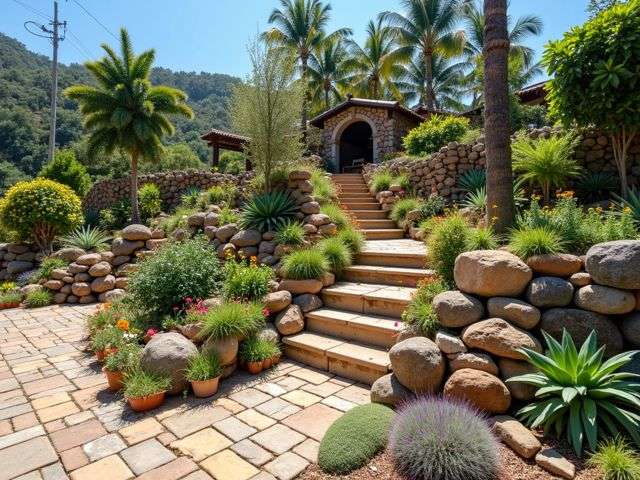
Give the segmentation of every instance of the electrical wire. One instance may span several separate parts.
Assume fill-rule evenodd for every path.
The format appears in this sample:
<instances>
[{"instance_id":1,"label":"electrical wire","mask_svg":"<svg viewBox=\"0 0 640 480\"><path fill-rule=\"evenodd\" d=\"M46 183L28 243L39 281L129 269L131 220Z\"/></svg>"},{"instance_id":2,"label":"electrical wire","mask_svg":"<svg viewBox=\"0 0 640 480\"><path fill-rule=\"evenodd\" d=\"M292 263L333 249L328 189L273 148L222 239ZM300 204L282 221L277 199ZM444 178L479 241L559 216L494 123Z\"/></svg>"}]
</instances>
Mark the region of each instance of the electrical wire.
<instances>
[{"instance_id":1,"label":"electrical wire","mask_svg":"<svg viewBox=\"0 0 640 480\"><path fill-rule=\"evenodd\" d=\"M27 4L26 4L20 0L13 0L14 2L15 3L21 6L32 13L37 15L47 20L52 21L52 18L43 12Z\"/></svg>"},{"instance_id":2,"label":"electrical wire","mask_svg":"<svg viewBox=\"0 0 640 480\"><path fill-rule=\"evenodd\" d=\"M115 39L118 40L118 37L107 27L99 20L88 10L77 0L73 0L74 3L79 7L91 18L97 23L108 33ZM16 1L18 0L13 0Z\"/></svg>"},{"instance_id":3,"label":"electrical wire","mask_svg":"<svg viewBox=\"0 0 640 480\"><path fill-rule=\"evenodd\" d=\"M67 33L71 36L66 38L70 43L86 60L90 60L94 57L91 53L83 44L79 38L71 31L67 28Z\"/></svg>"}]
</instances>

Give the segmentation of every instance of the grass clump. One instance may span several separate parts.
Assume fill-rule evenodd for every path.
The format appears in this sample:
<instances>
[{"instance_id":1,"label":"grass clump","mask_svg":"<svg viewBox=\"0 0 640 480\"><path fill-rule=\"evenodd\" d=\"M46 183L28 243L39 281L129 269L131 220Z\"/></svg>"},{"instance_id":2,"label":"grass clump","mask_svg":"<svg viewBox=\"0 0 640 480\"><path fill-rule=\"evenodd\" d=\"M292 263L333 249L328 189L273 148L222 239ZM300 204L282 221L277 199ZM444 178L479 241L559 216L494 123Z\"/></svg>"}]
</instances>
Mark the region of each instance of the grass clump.
<instances>
[{"instance_id":1,"label":"grass clump","mask_svg":"<svg viewBox=\"0 0 640 480\"><path fill-rule=\"evenodd\" d=\"M256 301L262 299L268 292L269 281L274 278L274 272L270 267L265 265L259 266L255 260L251 259L248 264L244 262L240 262L230 259L225 264L223 268L224 273L223 292L224 298L228 300L243 300Z\"/></svg>"},{"instance_id":2,"label":"grass clump","mask_svg":"<svg viewBox=\"0 0 640 480\"><path fill-rule=\"evenodd\" d=\"M166 391L169 387L171 380L169 376L157 375L145 372L139 367L124 375L123 383L124 387L123 391L125 398L137 398L151 395Z\"/></svg>"},{"instance_id":3,"label":"grass clump","mask_svg":"<svg viewBox=\"0 0 640 480\"><path fill-rule=\"evenodd\" d=\"M218 215L219 226L222 226L233 223L236 223L240 221L240 214L228 206L224 206L220 211Z\"/></svg>"},{"instance_id":4,"label":"grass clump","mask_svg":"<svg viewBox=\"0 0 640 480\"><path fill-rule=\"evenodd\" d=\"M564 251L564 243L558 234L553 230L547 227L539 227L535 228L522 228L511 231L510 240L508 247L510 251L524 260L526 260L534 255L551 254L559 253Z\"/></svg>"},{"instance_id":5,"label":"grass clump","mask_svg":"<svg viewBox=\"0 0 640 480\"><path fill-rule=\"evenodd\" d=\"M328 238L321 241L318 245L319 249L328 261L331 269L336 275L340 275L344 270L347 267L351 265L353 260L352 253L348 246L343 243L340 239L336 237Z\"/></svg>"},{"instance_id":6,"label":"grass clump","mask_svg":"<svg viewBox=\"0 0 640 480\"><path fill-rule=\"evenodd\" d=\"M331 220L339 229L348 227L352 223L351 219L346 211L342 209L339 205L330 203L325 205L321 206L321 213L327 215Z\"/></svg>"},{"instance_id":7,"label":"grass clump","mask_svg":"<svg viewBox=\"0 0 640 480\"><path fill-rule=\"evenodd\" d=\"M241 337L246 337L252 334L260 328L264 323L263 305L256 303L243 303L231 302L225 303L213 308L204 314L195 314L199 318L187 318L187 321L197 320L203 322L203 327L199 334L199 339L205 339L210 338L217 339L221 339L232 336Z\"/></svg>"},{"instance_id":8,"label":"grass clump","mask_svg":"<svg viewBox=\"0 0 640 480\"><path fill-rule=\"evenodd\" d=\"M405 198L397 201L394 205L391 211L390 218L396 222L402 224L404 221L408 213L414 210L418 210L422 202L416 198Z\"/></svg>"},{"instance_id":9,"label":"grass clump","mask_svg":"<svg viewBox=\"0 0 640 480\"><path fill-rule=\"evenodd\" d=\"M285 278L297 280L312 279L318 279L330 269L330 263L322 252L316 249L302 249L291 253L284 257L282 264L282 270Z\"/></svg>"},{"instance_id":10,"label":"grass clump","mask_svg":"<svg viewBox=\"0 0 640 480\"><path fill-rule=\"evenodd\" d=\"M632 449L621 437L617 437L613 439L606 441L599 445L597 452L592 455L588 461L588 465L599 467L603 474L603 480L635 480L640 478L640 457L635 449Z\"/></svg>"},{"instance_id":11,"label":"grass clump","mask_svg":"<svg viewBox=\"0 0 640 480\"><path fill-rule=\"evenodd\" d=\"M190 381L206 381L218 377L222 374L223 368L217 356L213 354L208 354L199 353L190 358L188 364L185 374L187 379Z\"/></svg>"},{"instance_id":12,"label":"grass clump","mask_svg":"<svg viewBox=\"0 0 640 480\"><path fill-rule=\"evenodd\" d=\"M322 470L331 474L346 474L366 464L369 460L386 446L390 426L394 416L393 410L383 405L373 403L355 407L347 412L330 426L320 444L318 456L318 463Z\"/></svg>"},{"instance_id":13,"label":"grass clump","mask_svg":"<svg viewBox=\"0 0 640 480\"><path fill-rule=\"evenodd\" d=\"M310 181L313 187L313 195L316 201L317 201L322 205L327 204L337 197L336 187L331 180L323 171L317 168L313 168L311 171Z\"/></svg>"},{"instance_id":14,"label":"grass clump","mask_svg":"<svg viewBox=\"0 0 640 480\"><path fill-rule=\"evenodd\" d=\"M40 290L36 290L28 293L24 300L24 306L27 308L36 308L48 306L52 303L53 297L52 293L49 290L44 289Z\"/></svg>"},{"instance_id":15,"label":"grass clump","mask_svg":"<svg viewBox=\"0 0 640 480\"><path fill-rule=\"evenodd\" d=\"M389 190L390 187L393 182L393 178L392 174L386 171L375 172L371 181L371 187L374 191L376 193Z\"/></svg>"},{"instance_id":16,"label":"grass clump","mask_svg":"<svg viewBox=\"0 0 640 480\"><path fill-rule=\"evenodd\" d=\"M360 253L364 245L365 241L363 234L354 227L353 226L349 226L340 230L335 238L339 239L341 243L347 246L353 255Z\"/></svg>"},{"instance_id":17,"label":"grass clump","mask_svg":"<svg viewBox=\"0 0 640 480\"><path fill-rule=\"evenodd\" d=\"M0 305L7 304L18 304L22 301L23 295L18 291L8 291L0 293Z\"/></svg>"},{"instance_id":18,"label":"grass clump","mask_svg":"<svg viewBox=\"0 0 640 480\"><path fill-rule=\"evenodd\" d=\"M433 310L432 303L434 296L447 290L446 286L440 281L426 281L422 280L419 284L416 292L413 298L405 310L402 314L402 319L405 323L414 327L423 335L433 339L439 327L437 316Z\"/></svg>"},{"instance_id":19,"label":"grass clump","mask_svg":"<svg viewBox=\"0 0 640 480\"><path fill-rule=\"evenodd\" d=\"M241 360L245 362L256 362L271 358L280 354L280 349L274 342L256 337L250 337L242 342L239 349L238 355Z\"/></svg>"},{"instance_id":20,"label":"grass clump","mask_svg":"<svg viewBox=\"0 0 640 480\"><path fill-rule=\"evenodd\" d=\"M444 282L450 286L454 285L453 271L455 260L459 254L469 250L469 238L472 229L460 214L455 213L450 216L443 219L433 224L430 234L427 239L427 250L430 263Z\"/></svg>"},{"instance_id":21,"label":"grass clump","mask_svg":"<svg viewBox=\"0 0 640 480\"><path fill-rule=\"evenodd\" d=\"M467 245L468 250L496 249L498 246L498 242L491 228L482 227L478 227L470 230Z\"/></svg>"},{"instance_id":22,"label":"grass clump","mask_svg":"<svg viewBox=\"0 0 640 480\"><path fill-rule=\"evenodd\" d=\"M278 244L297 246L304 244L305 231L301 223L297 222L289 222L277 230L274 240Z\"/></svg>"},{"instance_id":23,"label":"grass clump","mask_svg":"<svg viewBox=\"0 0 640 480\"><path fill-rule=\"evenodd\" d=\"M43 259L37 271L32 278L36 281L43 279L47 279L51 277L53 270L66 267L68 264L68 262L62 259L50 257Z\"/></svg>"}]
</instances>

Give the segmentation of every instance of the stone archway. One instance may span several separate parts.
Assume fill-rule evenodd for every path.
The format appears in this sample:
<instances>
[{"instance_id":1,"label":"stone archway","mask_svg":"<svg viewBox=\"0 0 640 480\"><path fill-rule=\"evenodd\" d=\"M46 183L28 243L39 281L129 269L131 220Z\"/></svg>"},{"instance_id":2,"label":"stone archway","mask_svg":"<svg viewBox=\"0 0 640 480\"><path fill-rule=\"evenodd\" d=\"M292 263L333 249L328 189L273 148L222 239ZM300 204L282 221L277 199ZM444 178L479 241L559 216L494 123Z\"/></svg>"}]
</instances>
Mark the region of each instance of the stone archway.
<instances>
[{"instance_id":1,"label":"stone archway","mask_svg":"<svg viewBox=\"0 0 640 480\"><path fill-rule=\"evenodd\" d=\"M363 115L358 114L349 117L344 120L334 129L332 140L332 146L334 162L334 170L339 173L353 171L358 171L358 168L353 166L353 161L362 159L362 163L377 163L378 159L377 151L378 135L374 124L370 119Z\"/></svg>"}]
</instances>

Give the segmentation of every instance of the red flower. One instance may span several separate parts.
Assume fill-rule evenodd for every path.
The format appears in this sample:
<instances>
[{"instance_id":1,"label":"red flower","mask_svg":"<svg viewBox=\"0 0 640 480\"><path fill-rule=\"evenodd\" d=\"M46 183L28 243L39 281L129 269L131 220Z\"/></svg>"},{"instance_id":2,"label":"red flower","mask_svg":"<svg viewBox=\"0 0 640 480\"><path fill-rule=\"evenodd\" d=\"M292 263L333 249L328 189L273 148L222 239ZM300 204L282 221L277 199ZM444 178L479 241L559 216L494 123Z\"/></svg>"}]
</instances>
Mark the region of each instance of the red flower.
<instances>
[{"instance_id":1,"label":"red flower","mask_svg":"<svg viewBox=\"0 0 640 480\"><path fill-rule=\"evenodd\" d=\"M186 297L184 300L185 303L187 304L191 304L193 301L194 300L190 297Z\"/></svg>"},{"instance_id":2,"label":"red flower","mask_svg":"<svg viewBox=\"0 0 640 480\"><path fill-rule=\"evenodd\" d=\"M266 307L262 309L262 313L264 317L268 317L271 313L269 309Z\"/></svg>"},{"instance_id":3,"label":"red flower","mask_svg":"<svg viewBox=\"0 0 640 480\"><path fill-rule=\"evenodd\" d=\"M154 328L149 328L146 333L147 338L148 337L151 337L158 333L158 330Z\"/></svg>"}]
</instances>

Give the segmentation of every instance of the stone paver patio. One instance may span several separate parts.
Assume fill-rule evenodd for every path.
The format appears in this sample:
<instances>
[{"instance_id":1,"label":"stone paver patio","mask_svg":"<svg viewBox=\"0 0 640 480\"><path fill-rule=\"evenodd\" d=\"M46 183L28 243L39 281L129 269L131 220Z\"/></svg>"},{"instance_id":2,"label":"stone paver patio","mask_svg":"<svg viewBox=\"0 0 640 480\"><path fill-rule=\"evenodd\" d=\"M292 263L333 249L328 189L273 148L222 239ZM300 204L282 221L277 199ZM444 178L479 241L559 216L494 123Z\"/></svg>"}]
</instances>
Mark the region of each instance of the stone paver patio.
<instances>
[{"instance_id":1,"label":"stone paver patio","mask_svg":"<svg viewBox=\"0 0 640 480\"><path fill-rule=\"evenodd\" d=\"M0 480L19 479L125 480L129 478L206 480L293 479L316 459L319 442L329 425L345 411L357 405L369 402L369 390L366 386L286 360L273 369L255 377L241 371L222 382L220 392L209 399L170 397L161 408L146 414L136 414L127 407L121 395L106 390L106 380L93 356L85 351L84 319L96 306L54 306L32 310L13 309L0 311Z\"/></svg>"}]
</instances>

